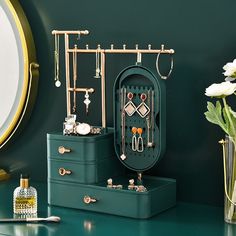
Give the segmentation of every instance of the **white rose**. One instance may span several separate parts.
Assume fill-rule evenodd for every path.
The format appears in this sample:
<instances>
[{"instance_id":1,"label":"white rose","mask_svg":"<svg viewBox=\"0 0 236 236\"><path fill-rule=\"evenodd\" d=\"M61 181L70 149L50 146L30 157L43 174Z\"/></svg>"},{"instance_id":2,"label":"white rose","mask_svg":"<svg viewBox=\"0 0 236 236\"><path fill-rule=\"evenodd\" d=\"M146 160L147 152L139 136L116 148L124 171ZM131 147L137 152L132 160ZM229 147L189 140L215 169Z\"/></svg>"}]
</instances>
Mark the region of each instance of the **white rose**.
<instances>
[{"instance_id":1,"label":"white rose","mask_svg":"<svg viewBox=\"0 0 236 236\"><path fill-rule=\"evenodd\" d=\"M227 63L227 64L223 66L223 68L225 71L223 74L228 77L225 79L228 80L232 80L232 78L236 78L236 59L234 59L233 62Z\"/></svg>"},{"instance_id":2,"label":"white rose","mask_svg":"<svg viewBox=\"0 0 236 236\"><path fill-rule=\"evenodd\" d=\"M236 90L236 83L232 83L228 81L224 82L221 82L223 83L217 84L215 83L208 87L205 91L205 95L211 97L218 97L227 96L233 94Z\"/></svg>"}]
</instances>

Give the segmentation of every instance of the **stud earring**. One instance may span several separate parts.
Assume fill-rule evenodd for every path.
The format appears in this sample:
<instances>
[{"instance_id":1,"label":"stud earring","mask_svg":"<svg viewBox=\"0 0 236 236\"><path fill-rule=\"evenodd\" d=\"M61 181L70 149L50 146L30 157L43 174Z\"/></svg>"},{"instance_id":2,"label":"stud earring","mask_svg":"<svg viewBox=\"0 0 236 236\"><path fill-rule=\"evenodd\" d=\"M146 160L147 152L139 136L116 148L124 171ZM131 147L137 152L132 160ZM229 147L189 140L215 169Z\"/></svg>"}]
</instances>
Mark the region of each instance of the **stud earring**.
<instances>
[{"instance_id":1,"label":"stud earring","mask_svg":"<svg viewBox=\"0 0 236 236\"><path fill-rule=\"evenodd\" d=\"M142 136L143 130L142 128L138 128L137 131L137 132L139 135L138 139L137 140L137 148L136 148L138 152L143 152L144 148L143 144L143 140Z\"/></svg>"},{"instance_id":2,"label":"stud earring","mask_svg":"<svg viewBox=\"0 0 236 236\"><path fill-rule=\"evenodd\" d=\"M137 128L136 127L132 127L132 134L133 132L132 140L132 149L133 151L137 151L137 136L136 138Z\"/></svg>"},{"instance_id":3,"label":"stud earring","mask_svg":"<svg viewBox=\"0 0 236 236\"><path fill-rule=\"evenodd\" d=\"M127 95L127 97L129 100L124 107L124 109L126 112L128 116L132 116L135 112L136 111L136 107L132 101L133 95L133 93L129 92Z\"/></svg>"},{"instance_id":4,"label":"stud earring","mask_svg":"<svg viewBox=\"0 0 236 236\"><path fill-rule=\"evenodd\" d=\"M140 96L140 98L142 101L138 107L137 108L137 113L143 118L147 116L148 113L149 115L150 109L145 102L145 101L147 97L148 96L144 93L143 92Z\"/></svg>"},{"instance_id":5,"label":"stud earring","mask_svg":"<svg viewBox=\"0 0 236 236\"><path fill-rule=\"evenodd\" d=\"M113 184L113 181L110 177L107 181L107 188L112 188Z\"/></svg>"},{"instance_id":6,"label":"stud earring","mask_svg":"<svg viewBox=\"0 0 236 236\"><path fill-rule=\"evenodd\" d=\"M135 189L134 180L135 179L130 179L129 182L128 189L130 190L134 190Z\"/></svg>"},{"instance_id":7,"label":"stud earring","mask_svg":"<svg viewBox=\"0 0 236 236\"><path fill-rule=\"evenodd\" d=\"M86 88L85 98L84 102L86 106L86 115L88 115L89 104L92 102L89 100L89 94L87 89Z\"/></svg>"}]
</instances>

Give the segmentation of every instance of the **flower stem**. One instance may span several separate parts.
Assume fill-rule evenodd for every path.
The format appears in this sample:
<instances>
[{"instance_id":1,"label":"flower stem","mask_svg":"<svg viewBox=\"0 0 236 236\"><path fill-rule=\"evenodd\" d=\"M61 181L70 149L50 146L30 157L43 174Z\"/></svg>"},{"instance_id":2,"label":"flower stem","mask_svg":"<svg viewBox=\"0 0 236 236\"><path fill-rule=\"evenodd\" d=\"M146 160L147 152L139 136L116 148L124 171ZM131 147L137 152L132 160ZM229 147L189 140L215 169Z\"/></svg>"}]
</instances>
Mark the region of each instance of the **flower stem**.
<instances>
[{"instance_id":1,"label":"flower stem","mask_svg":"<svg viewBox=\"0 0 236 236\"><path fill-rule=\"evenodd\" d=\"M231 138L234 144L235 144L235 137L236 139L235 135L236 135L235 125L231 118L231 116L228 106L226 102L226 98L224 97L222 98L224 106L226 113L227 116L230 124L230 127L232 127L232 134L231 133L231 132L228 134ZM233 137L232 135L233 134Z\"/></svg>"}]
</instances>

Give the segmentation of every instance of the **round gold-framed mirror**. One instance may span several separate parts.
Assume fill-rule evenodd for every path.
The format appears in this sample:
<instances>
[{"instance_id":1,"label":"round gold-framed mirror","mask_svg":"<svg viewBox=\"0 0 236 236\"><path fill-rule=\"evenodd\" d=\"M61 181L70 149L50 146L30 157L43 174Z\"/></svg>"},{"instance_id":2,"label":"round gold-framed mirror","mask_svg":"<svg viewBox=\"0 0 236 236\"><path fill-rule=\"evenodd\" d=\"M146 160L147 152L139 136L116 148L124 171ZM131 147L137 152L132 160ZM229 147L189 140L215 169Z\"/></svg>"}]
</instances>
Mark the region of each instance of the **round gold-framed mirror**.
<instances>
[{"instance_id":1,"label":"round gold-framed mirror","mask_svg":"<svg viewBox=\"0 0 236 236\"><path fill-rule=\"evenodd\" d=\"M36 61L36 55L34 42L30 27L22 8L17 0L1 0L0 3L0 77L0 149L14 136L18 133L26 122L31 112L36 95L39 74L38 69L39 66Z\"/></svg>"}]
</instances>

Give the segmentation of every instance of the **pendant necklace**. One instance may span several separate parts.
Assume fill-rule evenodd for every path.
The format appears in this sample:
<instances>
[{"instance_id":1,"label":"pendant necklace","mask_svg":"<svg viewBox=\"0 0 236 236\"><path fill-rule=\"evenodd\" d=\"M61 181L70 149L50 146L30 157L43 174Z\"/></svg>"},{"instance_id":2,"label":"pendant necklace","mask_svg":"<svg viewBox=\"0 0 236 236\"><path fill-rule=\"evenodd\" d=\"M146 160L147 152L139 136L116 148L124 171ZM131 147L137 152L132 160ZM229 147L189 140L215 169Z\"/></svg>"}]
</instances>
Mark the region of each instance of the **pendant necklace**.
<instances>
[{"instance_id":1,"label":"pendant necklace","mask_svg":"<svg viewBox=\"0 0 236 236\"><path fill-rule=\"evenodd\" d=\"M125 150L125 111L124 107L126 98L126 88L122 88L121 91L121 100L120 98L121 104L121 153L122 153L120 157L123 161L124 160L126 159Z\"/></svg>"}]
</instances>

